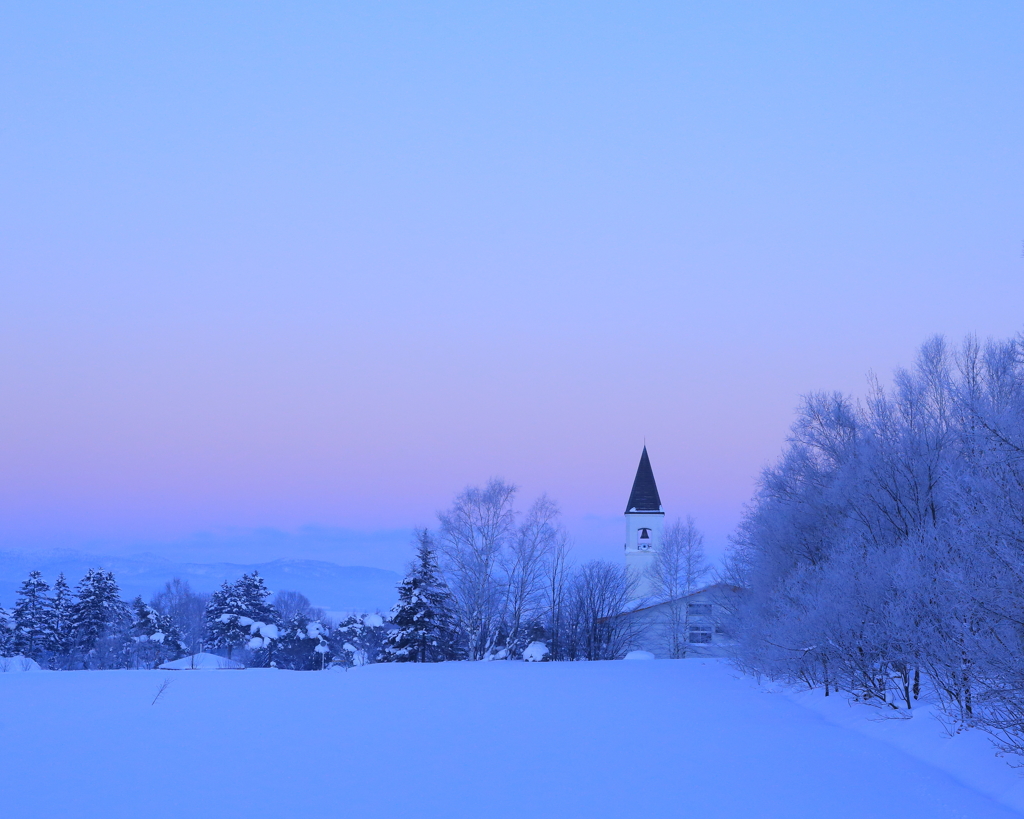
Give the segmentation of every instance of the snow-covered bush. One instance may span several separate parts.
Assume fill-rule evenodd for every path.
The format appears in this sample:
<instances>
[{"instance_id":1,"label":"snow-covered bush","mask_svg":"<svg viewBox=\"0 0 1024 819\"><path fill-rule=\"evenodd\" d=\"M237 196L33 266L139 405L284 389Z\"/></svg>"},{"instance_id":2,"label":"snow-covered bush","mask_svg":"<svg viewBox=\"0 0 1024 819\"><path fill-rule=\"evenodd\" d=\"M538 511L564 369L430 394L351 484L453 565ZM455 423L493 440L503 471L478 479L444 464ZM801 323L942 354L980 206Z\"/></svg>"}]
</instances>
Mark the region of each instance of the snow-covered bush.
<instances>
[{"instance_id":1,"label":"snow-covered bush","mask_svg":"<svg viewBox=\"0 0 1024 819\"><path fill-rule=\"evenodd\" d=\"M539 662L547 660L550 652L547 646L543 642L535 641L529 644L522 654L522 659L527 662Z\"/></svg>"}]
</instances>

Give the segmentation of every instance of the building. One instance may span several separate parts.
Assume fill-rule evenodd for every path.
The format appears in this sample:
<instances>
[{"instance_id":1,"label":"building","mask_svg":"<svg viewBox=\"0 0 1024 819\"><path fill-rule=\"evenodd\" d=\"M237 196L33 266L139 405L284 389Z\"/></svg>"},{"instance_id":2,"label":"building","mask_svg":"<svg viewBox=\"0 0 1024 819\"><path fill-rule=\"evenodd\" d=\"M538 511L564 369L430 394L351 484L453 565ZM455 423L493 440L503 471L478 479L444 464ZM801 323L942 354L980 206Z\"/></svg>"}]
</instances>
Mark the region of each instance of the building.
<instances>
[{"instance_id":1,"label":"building","mask_svg":"<svg viewBox=\"0 0 1024 819\"><path fill-rule=\"evenodd\" d=\"M625 512L626 528L625 555L626 566L638 581L637 596L646 597L650 594L649 568L661 545L664 529L664 512L646 447L644 446Z\"/></svg>"},{"instance_id":2,"label":"building","mask_svg":"<svg viewBox=\"0 0 1024 819\"><path fill-rule=\"evenodd\" d=\"M658 658L709 656L724 656L732 642L725 627L727 613L739 590L735 587L720 583L705 586L679 599L659 600L654 596L650 578L650 569L664 545L665 514L647 450L644 446L625 511L626 537L624 551L627 570L636 578L638 599L620 616L635 631L634 648L651 652Z\"/></svg>"}]
</instances>

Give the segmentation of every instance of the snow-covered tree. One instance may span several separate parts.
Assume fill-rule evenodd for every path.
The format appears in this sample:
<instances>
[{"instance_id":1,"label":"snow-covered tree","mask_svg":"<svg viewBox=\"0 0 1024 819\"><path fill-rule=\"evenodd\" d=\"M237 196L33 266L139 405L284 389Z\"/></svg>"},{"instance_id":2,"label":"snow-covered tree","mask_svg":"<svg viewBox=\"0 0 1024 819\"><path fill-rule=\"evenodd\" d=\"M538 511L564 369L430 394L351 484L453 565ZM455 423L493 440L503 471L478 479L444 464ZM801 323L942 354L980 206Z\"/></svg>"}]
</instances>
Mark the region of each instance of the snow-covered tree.
<instances>
[{"instance_id":1,"label":"snow-covered tree","mask_svg":"<svg viewBox=\"0 0 1024 819\"><path fill-rule=\"evenodd\" d=\"M233 650L247 642L249 635L249 628L238 623L238 617L244 615L245 603L237 582L224 581L221 586L212 596L206 608L205 619L206 645L213 648L226 649L228 658L231 658Z\"/></svg>"},{"instance_id":2,"label":"snow-covered tree","mask_svg":"<svg viewBox=\"0 0 1024 819\"><path fill-rule=\"evenodd\" d=\"M396 628L390 623L386 622L380 614L372 613L350 616L331 630L330 639L335 664L345 668L389 661L386 651L388 635Z\"/></svg>"},{"instance_id":3,"label":"snow-covered tree","mask_svg":"<svg viewBox=\"0 0 1024 819\"><path fill-rule=\"evenodd\" d=\"M14 654L14 624L13 617L4 609L0 606L0 657L6 657Z\"/></svg>"},{"instance_id":4,"label":"snow-covered tree","mask_svg":"<svg viewBox=\"0 0 1024 819\"><path fill-rule=\"evenodd\" d=\"M13 613L14 623L14 648L17 653L43 663L44 658L53 647L54 638L53 619L53 602L49 595L50 588L39 571L32 571L19 589Z\"/></svg>"},{"instance_id":5,"label":"snow-covered tree","mask_svg":"<svg viewBox=\"0 0 1024 819\"><path fill-rule=\"evenodd\" d=\"M453 599L441 576L437 563L433 541L427 529L417 532L417 555L409 573L398 587L399 599L391 613L390 621L394 628L387 636L384 649L385 660L396 662L437 662L458 658L460 654Z\"/></svg>"},{"instance_id":6,"label":"snow-covered tree","mask_svg":"<svg viewBox=\"0 0 1024 819\"><path fill-rule=\"evenodd\" d=\"M128 646L131 667L140 668L155 668L164 662L182 657L186 654L186 649L175 626L168 616L162 615L146 602L138 595L132 603L133 622L129 633L130 639Z\"/></svg>"},{"instance_id":7,"label":"snow-covered tree","mask_svg":"<svg viewBox=\"0 0 1024 819\"><path fill-rule=\"evenodd\" d=\"M234 649L241 646L256 652L256 665L271 665L274 661L273 654L279 634L277 611L266 600L271 594L259 573L255 571L250 574L245 574L234 583L224 582L219 590L213 594L206 610L206 629L208 644L214 647L227 649L229 659Z\"/></svg>"},{"instance_id":8,"label":"snow-covered tree","mask_svg":"<svg viewBox=\"0 0 1024 819\"><path fill-rule=\"evenodd\" d=\"M330 664L333 657L330 645L328 627L318 619L312 619L305 613L300 611L293 614L283 628L277 655L277 663L279 667L295 670L322 670Z\"/></svg>"},{"instance_id":9,"label":"snow-covered tree","mask_svg":"<svg viewBox=\"0 0 1024 819\"><path fill-rule=\"evenodd\" d=\"M72 618L76 652L85 668L105 668L114 667L121 662L124 633L130 623L130 616L127 605L120 599L118 586L112 572L96 569L90 569L78 586L75 603L72 610Z\"/></svg>"},{"instance_id":10,"label":"snow-covered tree","mask_svg":"<svg viewBox=\"0 0 1024 819\"><path fill-rule=\"evenodd\" d=\"M1024 753L1024 634L1020 612L1024 610L1024 357L1024 338L983 344L969 338L957 352L938 337L923 344L913 369L897 371L891 388L874 383L862 403L834 394L814 394L805 399L780 462L764 472L757 494L737 534L729 561L730 578L745 588L736 623L741 662L761 674L847 692L888 709L911 707L920 696L936 700L952 718L993 731L1008 750Z\"/></svg>"},{"instance_id":11,"label":"snow-covered tree","mask_svg":"<svg viewBox=\"0 0 1024 819\"><path fill-rule=\"evenodd\" d=\"M52 608L51 612L52 642L51 667L62 669L68 668L75 650L74 596L65 578L64 573L60 573L55 581L52 592Z\"/></svg>"}]
</instances>

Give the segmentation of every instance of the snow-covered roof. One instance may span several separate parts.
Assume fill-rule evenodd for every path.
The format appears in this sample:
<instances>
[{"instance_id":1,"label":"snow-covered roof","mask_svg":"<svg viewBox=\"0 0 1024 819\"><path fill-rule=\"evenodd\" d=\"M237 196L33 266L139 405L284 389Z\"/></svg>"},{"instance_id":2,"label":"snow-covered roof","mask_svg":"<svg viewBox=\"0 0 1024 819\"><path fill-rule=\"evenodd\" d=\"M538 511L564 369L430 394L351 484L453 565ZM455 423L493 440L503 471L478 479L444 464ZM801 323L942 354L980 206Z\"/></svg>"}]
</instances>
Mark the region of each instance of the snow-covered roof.
<instances>
[{"instance_id":1,"label":"snow-covered roof","mask_svg":"<svg viewBox=\"0 0 1024 819\"><path fill-rule=\"evenodd\" d=\"M244 669L244 665L234 660L204 652L161 664L159 668L165 670L207 670L230 669Z\"/></svg>"},{"instance_id":2,"label":"snow-covered roof","mask_svg":"<svg viewBox=\"0 0 1024 819\"><path fill-rule=\"evenodd\" d=\"M626 603L619 615L634 613L654 608L675 601L675 600L661 600L648 597L635 599ZM735 593L742 591L740 587L725 583L715 583L696 590L688 595L684 595L676 600L684 600L711 591L717 591Z\"/></svg>"},{"instance_id":3,"label":"snow-covered roof","mask_svg":"<svg viewBox=\"0 0 1024 819\"><path fill-rule=\"evenodd\" d=\"M27 671L38 671L42 669L35 660L21 655L16 655L12 657L0 657L0 673L18 672Z\"/></svg>"}]
</instances>

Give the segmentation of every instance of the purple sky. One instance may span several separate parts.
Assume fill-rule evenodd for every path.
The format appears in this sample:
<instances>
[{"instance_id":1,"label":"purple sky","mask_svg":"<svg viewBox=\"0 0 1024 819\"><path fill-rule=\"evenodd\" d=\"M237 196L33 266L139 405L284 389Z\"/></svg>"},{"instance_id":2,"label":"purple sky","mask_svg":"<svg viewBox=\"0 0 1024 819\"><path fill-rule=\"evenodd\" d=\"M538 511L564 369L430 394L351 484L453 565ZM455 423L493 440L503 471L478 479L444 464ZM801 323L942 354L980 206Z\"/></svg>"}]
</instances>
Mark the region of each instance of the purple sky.
<instances>
[{"instance_id":1,"label":"purple sky","mask_svg":"<svg viewBox=\"0 0 1024 819\"><path fill-rule=\"evenodd\" d=\"M623 507L645 437L667 512L695 516L717 552L735 525L761 468L778 454L800 394L819 388L861 393L870 368L886 379L932 333L1005 337L1024 328L1024 48L1024 7L1017 3L867 3L844 9L817 4L520 4L506 8L450 3L286 6L204 3L6 4L0 19L0 547L147 548L218 558L314 556L392 568L397 559L379 543L426 523L464 486L497 475L559 500L584 556L619 558Z\"/></svg>"}]
</instances>

